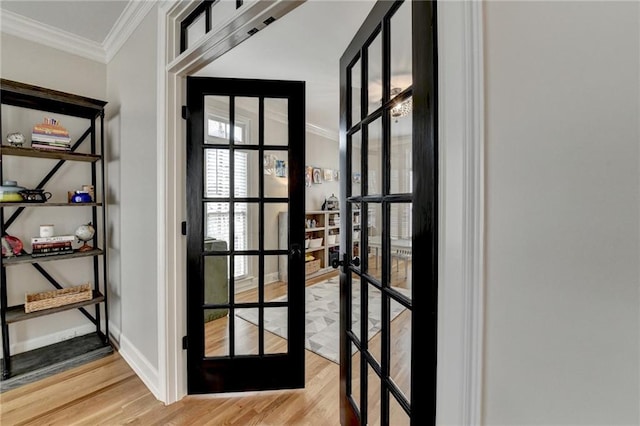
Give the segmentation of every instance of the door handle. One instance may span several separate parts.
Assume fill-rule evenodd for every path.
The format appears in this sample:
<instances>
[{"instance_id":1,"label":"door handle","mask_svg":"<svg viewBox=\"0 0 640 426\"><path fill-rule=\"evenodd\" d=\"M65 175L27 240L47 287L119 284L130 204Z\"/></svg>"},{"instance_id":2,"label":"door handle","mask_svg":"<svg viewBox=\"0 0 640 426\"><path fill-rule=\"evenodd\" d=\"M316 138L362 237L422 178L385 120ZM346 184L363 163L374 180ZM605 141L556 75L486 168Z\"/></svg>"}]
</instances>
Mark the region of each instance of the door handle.
<instances>
[{"instance_id":1,"label":"door handle","mask_svg":"<svg viewBox=\"0 0 640 426\"><path fill-rule=\"evenodd\" d=\"M345 262L344 260L340 260L336 258L332 260L332 266L335 270L336 269L341 266L344 266ZM359 257L356 256L349 262L353 265L357 267L360 266L360 261ZM346 259L346 255L343 255L345 259Z\"/></svg>"},{"instance_id":2,"label":"door handle","mask_svg":"<svg viewBox=\"0 0 640 426\"><path fill-rule=\"evenodd\" d=\"M293 259L294 259L298 260L302 258L302 253L301 246L298 244L292 244L289 252L289 256Z\"/></svg>"}]
</instances>

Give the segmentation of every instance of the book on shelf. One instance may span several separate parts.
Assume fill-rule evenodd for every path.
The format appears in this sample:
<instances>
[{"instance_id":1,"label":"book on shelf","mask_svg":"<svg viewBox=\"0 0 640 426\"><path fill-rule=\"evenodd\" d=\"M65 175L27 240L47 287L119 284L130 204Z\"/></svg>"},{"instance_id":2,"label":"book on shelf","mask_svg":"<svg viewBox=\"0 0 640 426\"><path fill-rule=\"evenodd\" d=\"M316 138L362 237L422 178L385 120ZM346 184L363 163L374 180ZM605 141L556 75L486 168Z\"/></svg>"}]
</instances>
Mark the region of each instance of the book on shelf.
<instances>
[{"instance_id":1,"label":"book on shelf","mask_svg":"<svg viewBox=\"0 0 640 426\"><path fill-rule=\"evenodd\" d=\"M40 135L32 134L32 142L44 142L49 143L70 144L72 138L68 137L64 137L45 135Z\"/></svg>"},{"instance_id":2,"label":"book on shelf","mask_svg":"<svg viewBox=\"0 0 640 426\"><path fill-rule=\"evenodd\" d=\"M41 237L32 237L31 242L32 244L37 243L43 243L64 242L68 242L66 241L72 242L76 239L74 235L59 235L61 236Z\"/></svg>"},{"instance_id":3,"label":"book on shelf","mask_svg":"<svg viewBox=\"0 0 640 426\"><path fill-rule=\"evenodd\" d=\"M30 255L33 257L39 257L52 256L57 255L70 254L74 253L73 249L69 248L70 249L64 249L54 250L42 251L34 252Z\"/></svg>"},{"instance_id":4,"label":"book on shelf","mask_svg":"<svg viewBox=\"0 0 640 426\"><path fill-rule=\"evenodd\" d=\"M32 252L54 249L62 249L71 248L72 246L71 241L66 241L62 242L40 243L32 243Z\"/></svg>"},{"instance_id":5,"label":"book on shelf","mask_svg":"<svg viewBox=\"0 0 640 426\"><path fill-rule=\"evenodd\" d=\"M32 142L31 147L37 149L48 150L65 151L69 151L72 149L68 146L61 146L44 143L42 143Z\"/></svg>"}]
</instances>

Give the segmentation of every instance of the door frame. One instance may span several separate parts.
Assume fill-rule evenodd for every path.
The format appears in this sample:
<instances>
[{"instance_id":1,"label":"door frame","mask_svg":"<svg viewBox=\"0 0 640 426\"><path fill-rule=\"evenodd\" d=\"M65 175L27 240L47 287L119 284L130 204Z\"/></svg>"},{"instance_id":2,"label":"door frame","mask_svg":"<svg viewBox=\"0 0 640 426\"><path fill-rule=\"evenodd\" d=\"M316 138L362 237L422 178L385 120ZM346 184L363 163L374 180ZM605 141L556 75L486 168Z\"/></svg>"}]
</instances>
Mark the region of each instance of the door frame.
<instances>
[{"instance_id":1,"label":"door frame","mask_svg":"<svg viewBox=\"0 0 640 426\"><path fill-rule=\"evenodd\" d=\"M482 2L440 2L438 6L438 138L441 143L439 165L439 310L438 327L437 422L445 424L482 424L482 384L484 313L484 106ZM156 383L148 384L157 398L169 405L186 396L186 355L181 346L181 340L186 331L186 242L180 231L180 222L186 218L186 200L180 188L184 188L186 127L180 115L180 109L185 100L185 76L198 70L230 48L222 33L209 34L193 47L178 56L175 42L179 41L179 22L194 7L192 3L173 0L157 7L157 130L158 150L157 155L158 249L157 253L158 299L158 371ZM263 28L265 15L282 16L304 2L295 2L258 0L237 11L229 23L239 21L246 23L235 30L239 35L247 26Z\"/></svg>"}]
</instances>

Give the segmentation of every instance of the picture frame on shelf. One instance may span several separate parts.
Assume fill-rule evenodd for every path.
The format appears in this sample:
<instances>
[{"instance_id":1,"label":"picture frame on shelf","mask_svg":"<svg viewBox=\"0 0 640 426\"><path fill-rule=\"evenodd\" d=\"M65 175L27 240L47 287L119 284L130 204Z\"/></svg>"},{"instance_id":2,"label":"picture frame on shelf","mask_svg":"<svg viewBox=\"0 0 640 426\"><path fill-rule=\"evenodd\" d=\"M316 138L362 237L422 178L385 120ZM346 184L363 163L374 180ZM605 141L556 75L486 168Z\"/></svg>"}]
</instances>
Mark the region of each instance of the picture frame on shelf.
<instances>
[{"instance_id":1,"label":"picture frame on shelf","mask_svg":"<svg viewBox=\"0 0 640 426\"><path fill-rule=\"evenodd\" d=\"M320 168L313 168L313 183L316 184L320 184L322 183L321 170Z\"/></svg>"},{"instance_id":2,"label":"picture frame on shelf","mask_svg":"<svg viewBox=\"0 0 640 426\"><path fill-rule=\"evenodd\" d=\"M332 169L328 169L326 168L324 169L323 170L323 176L325 181L333 181L334 179L334 172Z\"/></svg>"},{"instance_id":3,"label":"picture frame on shelf","mask_svg":"<svg viewBox=\"0 0 640 426\"><path fill-rule=\"evenodd\" d=\"M307 187L311 187L313 180L313 167L309 166L306 166L305 169L305 186Z\"/></svg>"},{"instance_id":4,"label":"picture frame on shelf","mask_svg":"<svg viewBox=\"0 0 640 426\"><path fill-rule=\"evenodd\" d=\"M286 177L286 162L283 160L276 160L275 163L275 176L278 177Z\"/></svg>"}]
</instances>

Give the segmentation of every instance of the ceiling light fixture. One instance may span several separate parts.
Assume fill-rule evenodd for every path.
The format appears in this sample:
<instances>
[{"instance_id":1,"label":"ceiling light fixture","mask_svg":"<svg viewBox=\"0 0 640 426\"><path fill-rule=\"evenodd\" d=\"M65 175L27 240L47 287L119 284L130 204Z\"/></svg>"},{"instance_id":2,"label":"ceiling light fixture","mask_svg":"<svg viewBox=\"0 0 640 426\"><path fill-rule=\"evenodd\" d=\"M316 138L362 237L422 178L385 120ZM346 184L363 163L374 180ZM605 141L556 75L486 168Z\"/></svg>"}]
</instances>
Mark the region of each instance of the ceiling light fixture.
<instances>
[{"instance_id":1,"label":"ceiling light fixture","mask_svg":"<svg viewBox=\"0 0 640 426\"><path fill-rule=\"evenodd\" d=\"M398 118L404 117L408 115L412 112L412 98L409 98L401 102L396 103L396 105L392 107L390 111L393 118L396 118L396 123ZM391 96L395 96L399 94L402 90L399 88L391 88Z\"/></svg>"}]
</instances>

